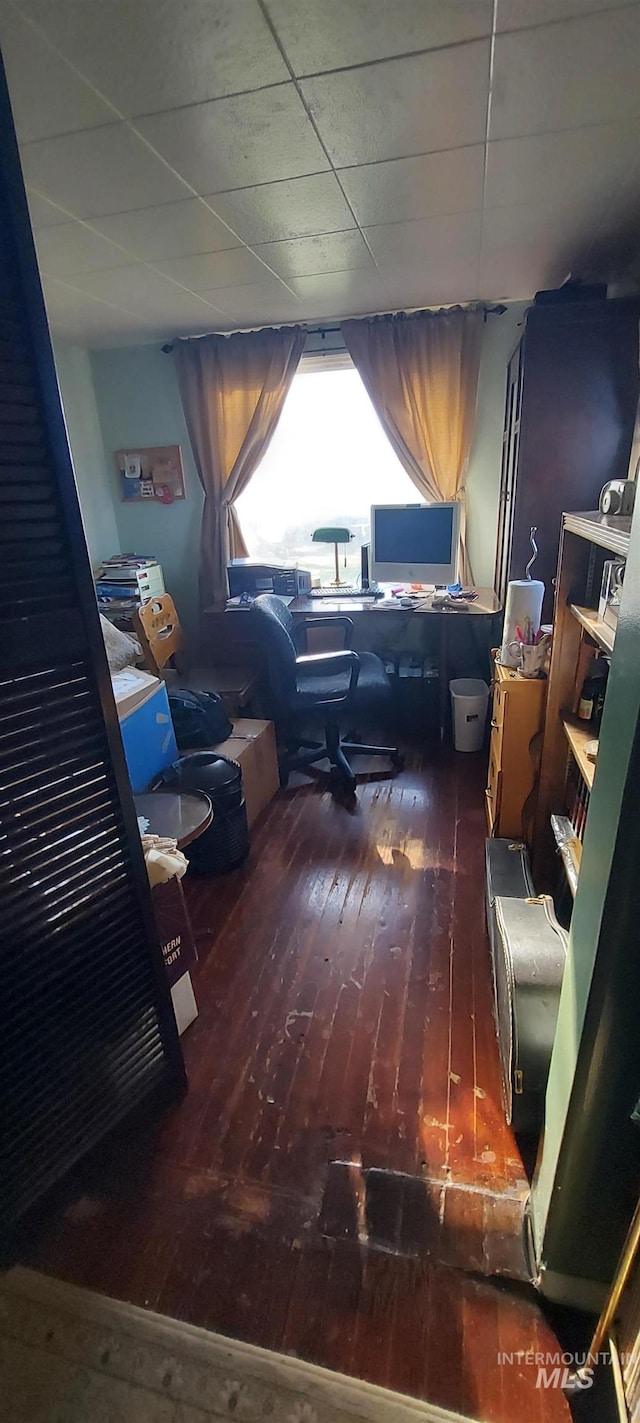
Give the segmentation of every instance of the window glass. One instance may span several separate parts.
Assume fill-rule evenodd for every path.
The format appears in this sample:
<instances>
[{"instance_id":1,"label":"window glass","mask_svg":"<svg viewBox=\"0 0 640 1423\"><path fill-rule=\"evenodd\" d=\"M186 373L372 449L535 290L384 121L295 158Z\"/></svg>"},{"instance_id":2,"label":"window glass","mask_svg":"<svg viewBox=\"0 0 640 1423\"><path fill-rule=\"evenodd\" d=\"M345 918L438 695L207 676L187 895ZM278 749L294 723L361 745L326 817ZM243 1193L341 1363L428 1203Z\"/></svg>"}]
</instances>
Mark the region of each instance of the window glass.
<instances>
[{"instance_id":1,"label":"window glass","mask_svg":"<svg viewBox=\"0 0 640 1423\"><path fill-rule=\"evenodd\" d=\"M353 584L359 581L361 543L368 541L371 504L418 502L419 494L397 458L381 426L357 371L350 369L300 371L294 379L275 435L248 487L235 503L250 556L258 560L297 563L325 583L334 579L333 545L312 543L313 530L323 526L347 526L355 536L347 548L340 547L340 577Z\"/></svg>"}]
</instances>

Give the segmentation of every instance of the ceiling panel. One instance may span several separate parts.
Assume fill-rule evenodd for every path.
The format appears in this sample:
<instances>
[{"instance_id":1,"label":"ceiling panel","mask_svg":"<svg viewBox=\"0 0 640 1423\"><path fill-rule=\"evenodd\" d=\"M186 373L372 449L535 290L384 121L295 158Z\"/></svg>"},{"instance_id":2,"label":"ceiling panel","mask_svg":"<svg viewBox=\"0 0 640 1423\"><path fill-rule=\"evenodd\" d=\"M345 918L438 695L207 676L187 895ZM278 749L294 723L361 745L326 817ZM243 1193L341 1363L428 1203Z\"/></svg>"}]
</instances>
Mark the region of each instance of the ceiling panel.
<instances>
[{"instance_id":1,"label":"ceiling panel","mask_svg":"<svg viewBox=\"0 0 640 1423\"><path fill-rule=\"evenodd\" d=\"M640 113L640 7L635 6L498 36L495 45L493 94L489 137L495 139L577 127L633 118Z\"/></svg>"},{"instance_id":2,"label":"ceiling panel","mask_svg":"<svg viewBox=\"0 0 640 1423\"><path fill-rule=\"evenodd\" d=\"M374 269L370 272L356 270L312 275L292 279L290 285L301 301L305 310L314 316L330 316L338 318L364 312L374 312L385 309L385 290L381 279Z\"/></svg>"},{"instance_id":3,"label":"ceiling panel","mask_svg":"<svg viewBox=\"0 0 640 1423\"><path fill-rule=\"evenodd\" d=\"M26 10L86 77L127 117L161 111L287 80L288 72L256 0L150 0L22 0Z\"/></svg>"},{"instance_id":4,"label":"ceiling panel","mask_svg":"<svg viewBox=\"0 0 640 1423\"><path fill-rule=\"evenodd\" d=\"M69 219L69 214L34 191L28 190L27 195L32 226L36 229L67 223Z\"/></svg>"},{"instance_id":5,"label":"ceiling panel","mask_svg":"<svg viewBox=\"0 0 640 1423\"><path fill-rule=\"evenodd\" d=\"M346 229L353 224L353 216L333 172L324 172L309 176L260 185L227 193L219 193L211 197L211 202L217 213L234 228L245 243L266 242Z\"/></svg>"},{"instance_id":6,"label":"ceiling panel","mask_svg":"<svg viewBox=\"0 0 640 1423\"><path fill-rule=\"evenodd\" d=\"M85 81L57 54L40 34L5 1L0 7L0 44L11 94L14 120L20 143L113 122L115 116L112 111Z\"/></svg>"},{"instance_id":7,"label":"ceiling panel","mask_svg":"<svg viewBox=\"0 0 640 1423\"><path fill-rule=\"evenodd\" d=\"M190 289L201 292L209 289L258 282L267 274L260 260L247 247L237 247L229 251L172 258L159 264L161 271Z\"/></svg>"},{"instance_id":8,"label":"ceiling panel","mask_svg":"<svg viewBox=\"0 0 640 1423\"><path fill-rule=\"evenodd\" d=\"M75 216L85 218L171 201L188 195L188 188L124 123L22 145L21 156L26 182L44 196L59 203Z\"/></svg>"},{"instance_id":9,"label":"ceiling panel","mask_svg":"<svg viewBox=\"0 0 640 1423\"><path fill-rule=\"evenodd\" d=\"M288 281L291 277L311 275L323 272L333 272L361 268L373 269L372 257L361 234L356 228L349 231L259 245L255 251L276 272Z\"/></svg>"},{"instance_id":10,"label":"ceiling panel","mask_svg":"<svg viewBox=\"0 0 640 1423\"><path fill-rule=\"evenodd\" d=\"M550 200L546 203L520 204L484 211L482 227L482 253L519 246L524 249L539 246L541 251L546 251L552 246L556 251L569 259L570 254L581 248L584 230L572 204ZM590 225L589 232L594 230Z\"/></svg>"},{"instance_id":11,"label":"ceiling panel","mask_svg":"<svg viewBox=\"0 0 640 1423\"><path fill-rule=\"evenodd\" d=\"M637 3L637 0L497 0L496 28L498 32L537 25L620 7L620 5Z\"/></svg>"},{"instance_id":12,"label":"ceiling panel","mask_svg":"<svg viewBox=\"0 0 640 1423\"><path fill-rule=\"evenodd\" d=\"M446 262L427 259L420 262L389 266L384 268L383 275L387 307L391 309L473 301L480 295L478 285L479 265L477 260L471 261L453 256Z\"/></svg>"},{"instance_id":13,"label":"ceiling panel","mask_svg":"<svg viewBox=\"0 0 640 1423\"><path fill-rule=\"evenodd\" d=\"M640 133L638 124L634 122L589 127L492 142L488 145L485 202L488 209L514 203L589 198L598 203L612 200L617 189L640 158Z\"/></svg>"},{"instance_id":14,"label":"ceiling panel","mask_svg":"<svg viewBox=\"0 0 640 1423\"><path fill-rule=\"evenodd\" d=\"M130 212L124 212L94 219L92 224L104 235L121 244L136 256L149 262L184 255L228 249L240 245L238 237L220 220L201 199L194 198Z\"/></svg>"},{"instance_id":15,"label":"ceiling panel","mask_svg":"<svg viewBox=\"0 0 640 1423\"><path fill-rule=\"evenodd\" d=\"M375 259L383 270L388 266L409 263L438 261L445 268L450 261L460 261L471 262L478 257L481 219L480 211L409 222L388 223L366 228L365 233Z\"/></svg>"},{"instance_id":16,"label":"ceiling panel","mask_svg":"<svg viewBox=\"0 0 640 1423\"><path fill-rule=\"evenodd\" d=\"M555 288L563 283L572 272L562 257L555 251L552 240L544 247L515 244L481 254L479 289L485 301L522 300L529 299L539 290Z\"/></svg>"},{"instance_id":17,"label":"ceiling panel","mask_svg":"<svg viewBox=\"0 0 640 1423\"><path fill-rule=\"evenodd\" d=\"M490 47L488 39L442 50L303 80L301 86L334 166L341 168L419 153L426 153L485 141Z\"/></svg>"},{"instance_id":18,"label":"ceiling panel","mask_svg":"<svg viewBox=\"0 0 640 1423\"><path fill-rule=\"evenodd\" d=\"M180 287L157 271L140 263L132 266L78 275L74 278L73 285L88 295L120 307L125 310L136 310L144 316L155 317L156 313L164 314L182 310L199 312L203 309L203 317L206 318L205 301Z\"/></svg>"},{"instance_id":19,"label":"ceiling panel","mask_svg":"<svg viewBox=\"0 0 640 1423\"><path fill-rule=\"evenodd\" d=\"M232 97L139 120L138 127L151 144L181 173L200 195L326 170L329 166L293 84L289 83L247 95Z\"/></svg>"},{"instance_id":20,"label":"ceiling panel","mask_svg":"<svg viewBox=\"0 0 640 1423\"><path fill-rule=\"evenodd\" d=\"M380 0L304 0L267 0L267 8L295 73L301 75L374 61L415 51L440 47L489 35L491 31L492 0L416 0L396 0L396 4L385 4Z\"/></svg>"},{"instance_id":21,"label":"ceiling panel","mask_svg":"<svg viewBox=\"0 0 640 1423\"><path fill-rule=\"evenodd\" d=\"M210 296L223 309L224 319L215 321L217 329L228 329L234 326L249 326L302 320L304 316L302 303L275 279L267 274L264 282L245 284L213 291Z\"/></svg>"},{"instance_id":22,"label":"ceiling panel","mask_svg":"<svg viewBox=\"0 0 640 1423\"><path fill-rule=\"evenodd\" d=\"M449 151L393 160L340 170L339 176L359 223L364 225L424 218L476 209L482 205L484 158L484 146L479 144Z\"/></svg>"},{"instance_id":23,"label":"ceiling panel","mask_svg":"<svg viewBox=\"0 0 640 1423\"><path fill-rule=\"evenodd\" d=\"M77 273L129 265L132 255L79 222L75 222L43 228L38 235L36 244L39 262L42 270L48 274L71 277Z\"/></svg>"},{"instance_id":24,"label":"ceiling panel","mask_svg":"<svg viewBox=\"0 0 640 1423\"><path fill-rule=\"evenodd\" d=\"M605 273L630 260L640 225L640 0L498 0L490 140L485 157L492 0L183 0L19 0L0 0L0 33L7 49L10 87L21 133L23 159L54 327L112 343L190 332L329 317L475 299L518 299L563 279L569 270ZM304 103L290 78L270 22L299 76Z\"/></svg>"}]
</instances>

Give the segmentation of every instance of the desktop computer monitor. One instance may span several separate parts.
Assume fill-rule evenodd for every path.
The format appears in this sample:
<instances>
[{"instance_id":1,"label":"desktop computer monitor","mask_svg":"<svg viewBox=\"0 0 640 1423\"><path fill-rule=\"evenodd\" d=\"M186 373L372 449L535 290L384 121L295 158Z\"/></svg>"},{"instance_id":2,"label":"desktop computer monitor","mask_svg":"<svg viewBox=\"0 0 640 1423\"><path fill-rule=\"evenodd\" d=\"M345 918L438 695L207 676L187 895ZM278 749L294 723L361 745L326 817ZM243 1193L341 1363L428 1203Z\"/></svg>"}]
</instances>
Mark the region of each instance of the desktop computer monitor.
<instances>
[{"instance_id":1,"label":"desktop computer monitor","mask_svg":"<svg viewBox=\"0 0 640 1423\"><path fill-rule=\"evenodd\" d=\"M454 583L457 578L460 517L460 504L454 502L407 505L373 506L371 512L371 576L379 582L393 582L443 585Z\"/></svg>"}]
</instances>

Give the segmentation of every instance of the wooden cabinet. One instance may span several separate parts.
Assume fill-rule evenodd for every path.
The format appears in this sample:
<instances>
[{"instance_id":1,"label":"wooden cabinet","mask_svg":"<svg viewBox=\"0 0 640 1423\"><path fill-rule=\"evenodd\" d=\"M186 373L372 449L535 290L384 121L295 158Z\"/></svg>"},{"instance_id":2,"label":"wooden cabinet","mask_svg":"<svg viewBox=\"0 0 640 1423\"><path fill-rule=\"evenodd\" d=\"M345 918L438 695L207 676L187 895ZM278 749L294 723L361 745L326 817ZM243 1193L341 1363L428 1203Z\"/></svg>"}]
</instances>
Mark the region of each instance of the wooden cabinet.
<instances>
[{"instance_id":1,"label":"wooden cabinet","mask_svg":"<svg viewBox=\"0 0 640 1423\"><path fill-rule=\"evenodd\" d=\"M508 580L523 577L530 554L529 535L530 525L538 525L539 556L533 574L547 585L542 621L551 621L562 513L568 509L596 509L600 491L606 480L627 477L639 388L638 344L639 300L632 299L534 306L526 313L523 334L508 366L495 577L495 590L504 605Z\"/></svg>"},{"instance_id":2,"label":"wooden cabinet","mask_svg":"<svg viewBox=\"0 0 640 1423\"><path fill-rule=\"evenodd\" d=\"M510 838L527 840L533 816L533 794L535 790L539 742L544 720L547 680L526 679L519 672L504 667L496 661L494 652L494 672L488 781L485 796L489 834Z\"/></svg>"}]
</instances>

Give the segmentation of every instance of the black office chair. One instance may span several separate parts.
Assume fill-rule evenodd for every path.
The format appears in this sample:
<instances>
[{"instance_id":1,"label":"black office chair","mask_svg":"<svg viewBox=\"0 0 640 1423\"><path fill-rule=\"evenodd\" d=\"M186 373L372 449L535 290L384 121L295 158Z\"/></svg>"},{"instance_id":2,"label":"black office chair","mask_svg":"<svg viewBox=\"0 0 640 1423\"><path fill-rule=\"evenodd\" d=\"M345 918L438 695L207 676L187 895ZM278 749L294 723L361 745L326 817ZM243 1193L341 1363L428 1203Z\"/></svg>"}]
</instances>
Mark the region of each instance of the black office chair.
<instances>
[{"instance_id":1,"label":"black office chair","mask_svg":"<svg viewBox=\"0 0 640 1423\"><path fill-rule=\"evenodd\" d=\"M279 738L285 740L286 748L280 759L281 781L285 784L291 771L328 758L346 789L353 794L356 788L356 779L347 757L360 754L388 756L396 768L403 763L397 747L376 746L340 739L339 716L358 710L374 710L388 702L391 696L391 686L380 658L371 653L357 653L349 647L353 628L352 620L343 616L309 618L296 624L283 601L275 595L263 594L254 601L250 614L257 643L263 657L262 697L267 715L275 722ZM313 626L324 628L339 626L343 628L346 647L342 650L309 655L298 655L298 643ZM306 740L296 729L318 716L324 722L325 742Z\"/></svg>"}]
</instances>

